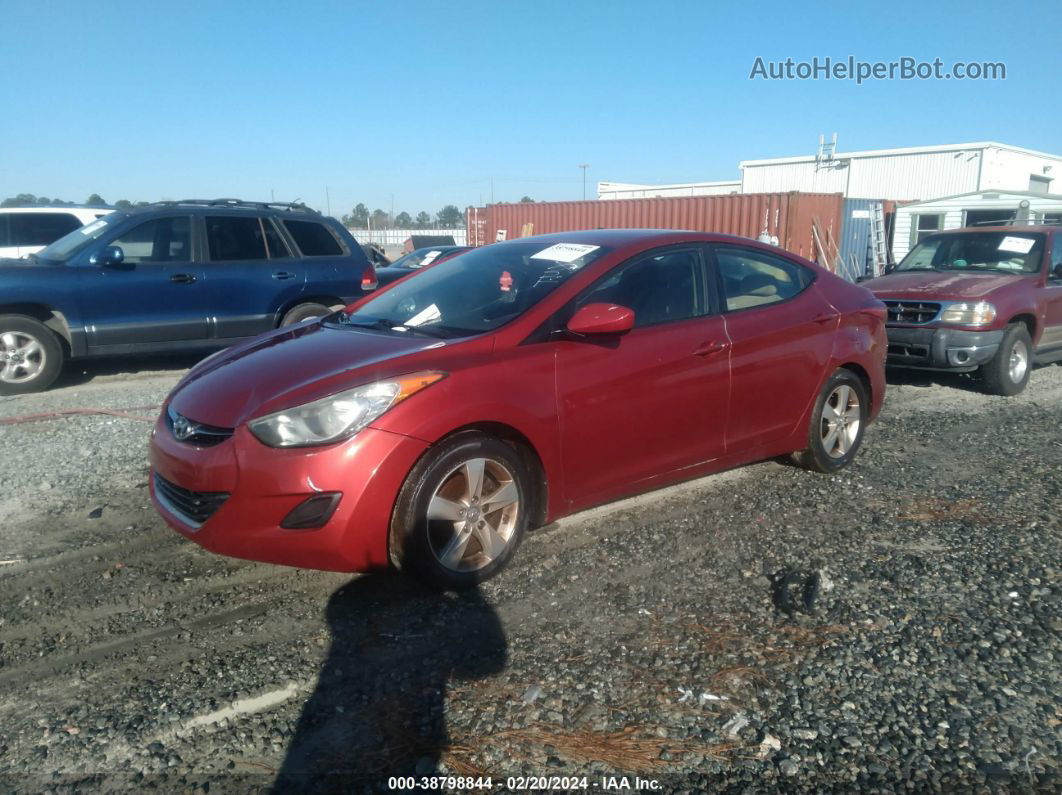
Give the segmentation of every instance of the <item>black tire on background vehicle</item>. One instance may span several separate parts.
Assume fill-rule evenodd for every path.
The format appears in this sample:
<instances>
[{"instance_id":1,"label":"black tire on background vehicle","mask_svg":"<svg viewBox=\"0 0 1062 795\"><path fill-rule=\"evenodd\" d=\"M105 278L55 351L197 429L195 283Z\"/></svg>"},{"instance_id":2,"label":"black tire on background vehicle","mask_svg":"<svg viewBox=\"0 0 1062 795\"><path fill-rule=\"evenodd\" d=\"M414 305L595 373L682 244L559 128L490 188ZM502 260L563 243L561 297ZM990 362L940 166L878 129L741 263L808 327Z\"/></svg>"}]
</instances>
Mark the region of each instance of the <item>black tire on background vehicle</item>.
<instances>
[{"instance_id":1,"label":"black tire on background vehicle","mask_svg":"<svg viewBox=\"0 0 1062 795\"><path fill-rule=\"evenodd\" d=\"M279 326L284 327L289 326L311 318L319 318L331 314L333 310L329 307L318 303L302 303L290 309L284 316Z\"/></svg>"},{"instance_id":2,"label":"black tire on background vehicle","mask_svg":"<svg viewBox=\"0 0 1062 795\"><path fill-rule=\"evenodd\" d=\"M64 357L62 345L56 335L44 325L33 318L21 315L0 315L0 395L12 395L39 392L48 388L60 374Z\"/></svg>"},{"instance_id":3,"label":"black tire on background vehicle","mask_svg":"<svg viewBox=\"0 0 1062 795\"><path fill-rule=\"evenodd\" d=\"M1008 326L995 356L980 368L985 391L991 394L1006 396L1016 395L1025 389L1029 379L1032 367L1032 342L1026 326L1020 322Z\"/></svg>"},{"instance_id":4,"label":"black tire on background vehicle","mask_svg":"<svg viewBox=\"0 0 1062 795\"><path fill-rule=\"evenodd\" d=\"M860 447L869 414L869 398L863 381L852 371L843 368L836 371L825 384L814 407L808 433L808 448L792 454L792 460L801 467L821 473L833 473L848 465L854 458Z\"/></svg>"},{"instance_id":5,"label":"black tire on background vehicle","mask_svg":"<svg viewBox=\"0 0 1062 795\"><path fill-rule=\"evenodd\" d=\"M393 514L390 537L391 559L398 569L419 575L437 587L458 589L473 586L499 573L514 555L532 518L532 482L524 456L514 446L480 432L458 433L422 457L409 474L399 494Z\"/></svg>"}]
</instances>

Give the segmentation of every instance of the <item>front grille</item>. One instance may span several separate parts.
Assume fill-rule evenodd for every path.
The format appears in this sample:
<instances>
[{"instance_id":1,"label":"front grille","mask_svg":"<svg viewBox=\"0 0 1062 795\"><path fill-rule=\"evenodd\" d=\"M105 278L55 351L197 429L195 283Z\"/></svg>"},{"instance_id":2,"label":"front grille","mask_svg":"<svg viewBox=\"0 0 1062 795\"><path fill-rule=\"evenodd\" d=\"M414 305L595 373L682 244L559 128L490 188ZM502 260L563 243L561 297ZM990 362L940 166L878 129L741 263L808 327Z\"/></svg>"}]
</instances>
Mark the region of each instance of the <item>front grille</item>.
<instances>
[{"instance_id":1,"label":"front grille","mask_svg":"<svg viewBox=\"0 0 1062 795\"><path fill-rule=\"evenodd\" d=\"M907 301L886 300L888 323L911 324L917 325L930 322L936 318L940 311L941 303L931 302Z\"/></svg>"},{"instance_id":2,"label":"front grille","mask_svg":"<svg viewBox=\"0 0 1062 795\"><path fill-rule=\"evenodd\" d=\"M174 438L181 442L201 447L208 447L217 445L231 437L234 433L234 429L217 427L195 422L183 417L171 407L167 407L166 416L166 423ZM175 425L179 420L189 424L194 431L189 435L179 437L175 430Z\"/></svg>"},{"instance_id":3,"label":"front grille","mask_svg":"<svg viewBox=\"0 0 1062 795\"><path fill-rule=\"evenodd\" d=\"M154 479L156 495L164 506L191 526L198 527L207 521L224 503L230 497L229 493L219 492L198 492L187 490L172 483L156 473Z\"/></svg>"}]
</instances>

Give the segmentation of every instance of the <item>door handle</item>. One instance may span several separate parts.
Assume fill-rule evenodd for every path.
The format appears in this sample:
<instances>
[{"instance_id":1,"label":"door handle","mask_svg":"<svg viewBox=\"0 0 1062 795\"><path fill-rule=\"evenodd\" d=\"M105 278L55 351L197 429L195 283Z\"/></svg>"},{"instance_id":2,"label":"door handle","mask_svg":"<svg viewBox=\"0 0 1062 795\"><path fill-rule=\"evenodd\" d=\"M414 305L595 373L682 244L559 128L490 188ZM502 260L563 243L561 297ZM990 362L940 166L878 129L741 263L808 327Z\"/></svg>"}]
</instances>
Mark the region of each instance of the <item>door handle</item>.
<instances>
[{"instance_id":1,"label":"door handle","mask_svg":"<svg viewBox=\"0 0 1062 795\"><path fill-rule=\"evenodd\" d=\"M694 351L694 355L701 356L708 356L725 351L730 348L732 343L717 341L703 343Z\"/></svg>"},{"instance_id":2,"label":"door handle","mask_svg":"<svg viewBox=\"0 0 1062 795\"><path fill-rule=\"evenodd\" d=\"M828 313L824 312L815 316L812 320L813 323L824 324L837 320L839 315L835 313Z\"/></svg>"},{"instance_id":3,"label":"door handle","mask_svg":"<svg viewBox=\"0 0 1062 795\"><path fill-rule=\"evenodd\" d=\"M169 281L179 284L190 284L196 282L196 276L192 274L182 273L172 274Z\"/></svg>"},{"instance_id":4,"label":"door handle","mask_svg":"<svg viewBox=\"0 0 1062 795\"><path fill-rule=\"evenodd\" d=\"M296 274L294 273L282 271L272 273L272 278L276 280L286 280L290 279L295 278Z\"/></svg>"}]
</instances>

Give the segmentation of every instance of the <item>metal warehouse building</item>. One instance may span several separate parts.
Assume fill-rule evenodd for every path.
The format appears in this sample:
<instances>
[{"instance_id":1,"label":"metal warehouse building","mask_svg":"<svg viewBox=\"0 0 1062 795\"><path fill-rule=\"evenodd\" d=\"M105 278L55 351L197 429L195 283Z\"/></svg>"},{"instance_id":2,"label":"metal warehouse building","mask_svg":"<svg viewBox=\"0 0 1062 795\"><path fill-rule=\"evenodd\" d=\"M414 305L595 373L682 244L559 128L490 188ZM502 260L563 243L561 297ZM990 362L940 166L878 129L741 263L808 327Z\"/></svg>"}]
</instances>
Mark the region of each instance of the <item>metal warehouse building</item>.
<instances>
[{"instance_id":1,"label":"metal warehouse building","mask_svg":"<svg viewBox=\"0 0 1062 795\"><path fill-rule=\"evenodd\" d=\"M968 143L839 153L820 145L820 153L793 157L740 161L741 180L658 185L603 182L598 187L598 199L702 195L736 192L749 193L801 192L820 193L840 193L847 198L915 201L985 190L1027 191L1037 193L1062 193L1062 157L996 142Z\"/></svg>"}]
</instances>

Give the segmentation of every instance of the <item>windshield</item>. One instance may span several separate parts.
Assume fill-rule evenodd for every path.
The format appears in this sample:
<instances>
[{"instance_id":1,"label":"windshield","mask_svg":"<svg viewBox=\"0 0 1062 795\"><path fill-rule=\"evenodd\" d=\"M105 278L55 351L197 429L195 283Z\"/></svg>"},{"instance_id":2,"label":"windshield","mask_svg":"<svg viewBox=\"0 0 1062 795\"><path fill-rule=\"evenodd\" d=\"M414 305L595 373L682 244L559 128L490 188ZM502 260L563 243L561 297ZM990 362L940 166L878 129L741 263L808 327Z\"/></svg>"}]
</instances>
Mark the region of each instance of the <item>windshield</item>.
<instances>
[{"instance_id":1,"label":"windshield","mask_svg":"<svg viewBox=\"0 0 1062 795\"><path fill-rule=\"evenodd\" d=\"M113 227L127 218L125 213L114 212L104 216L60 238L35 255L37 259L55 262L64 262L103 236Z\"/></svg>"},{"instance_id":2,"label":"windshield","mask_svg":"<svg viewBox=\"0 0 1062 795\"><path fill-rule=\"evenodd\" d=\"M419 333L442 337L466 336L493 330L528 310L581 269L612 249L602 246L574 243L551 243L538 239L530 238L474 249L404 279L392 288L363 304L353 313L338 313L336 322L341 325L352 325L400 333Z\"/></svg>"},{"instance_id":3,"label":"windshield","mask_svg":"<svg viewBox=\"0 0 1062 795\"><path fill-rule=\"evenodd\" d=\"M1038 272L1042 260L1043 236L1038 234L999 232L980 232L933 236L927 238L913 249L897 267L896 271L933 270L942 271L986 271L1028 274Z\"/></svg>"}]
</instances>

